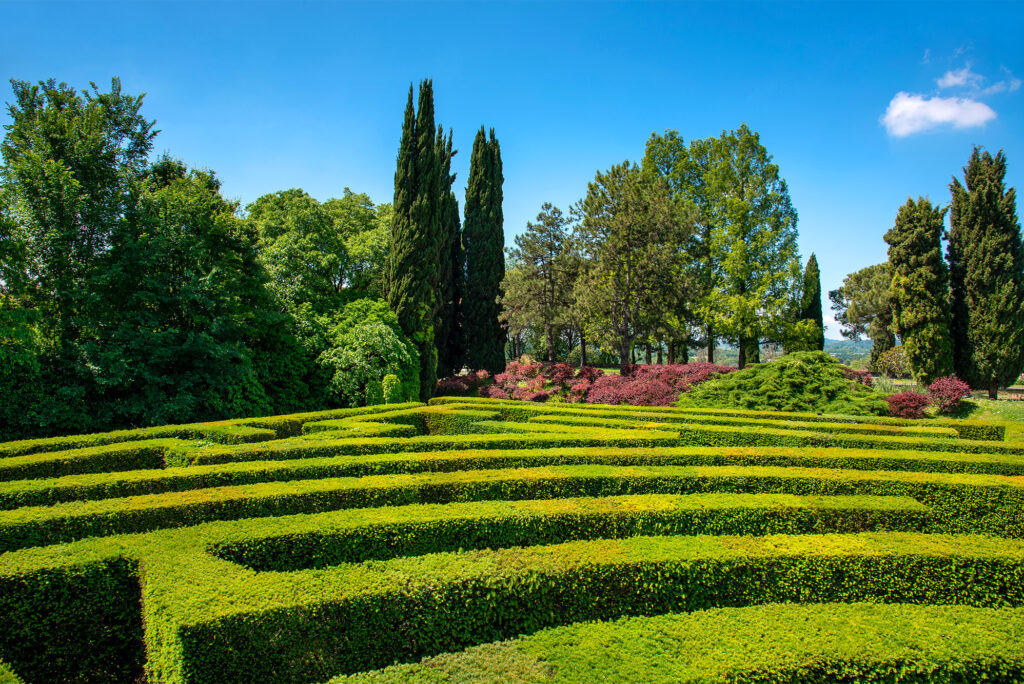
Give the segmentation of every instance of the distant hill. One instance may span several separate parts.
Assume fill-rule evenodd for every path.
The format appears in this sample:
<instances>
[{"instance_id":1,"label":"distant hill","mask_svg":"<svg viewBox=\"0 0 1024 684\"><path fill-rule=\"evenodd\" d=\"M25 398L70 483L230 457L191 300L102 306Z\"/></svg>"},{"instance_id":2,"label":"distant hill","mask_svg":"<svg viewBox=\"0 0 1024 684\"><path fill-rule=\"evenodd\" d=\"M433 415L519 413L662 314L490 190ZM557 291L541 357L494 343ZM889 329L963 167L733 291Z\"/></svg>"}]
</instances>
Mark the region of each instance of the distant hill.
<instances>
[{"instance_id":1,"label":"distant hill","mask_svg":"<svg viewBox=\"0 0 1024 684\"><path fill-rule=\"evenodd\" d=\"M870 358L870 354L873 344L871 340L862 340L858 341L848 340L836 340L826 339L824 343L824 351L830 354L842 363L848 365L854 365L859 361L865 363Z\"/></svg>"}]
</instances>

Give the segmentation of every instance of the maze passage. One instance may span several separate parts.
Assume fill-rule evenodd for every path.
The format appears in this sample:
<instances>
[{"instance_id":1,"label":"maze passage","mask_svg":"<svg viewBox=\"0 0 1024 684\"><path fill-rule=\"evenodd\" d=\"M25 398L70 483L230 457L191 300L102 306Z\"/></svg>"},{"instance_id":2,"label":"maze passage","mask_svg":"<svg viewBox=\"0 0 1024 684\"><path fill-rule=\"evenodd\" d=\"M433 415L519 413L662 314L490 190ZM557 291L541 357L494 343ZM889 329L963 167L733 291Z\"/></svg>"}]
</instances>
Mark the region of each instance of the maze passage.
<instances>
[{"instance_id":1,"label":"maze passage","mask_svg":"<svg viewBox=\"0 0 1024 684\"><path fill-rule=\"evenodd\" d=\"M302 682L461 679L584 682L629 671L644 679L731 681L853 679L884 665L912 681L1017 680L1021 674L1024 597L1024 448L1005 441L1001 425L965 421L921 422L830 416L545 404L479 399L443 399L429 405L407 404L0 444L0 681Z\"/></svg>"}]
</instances>

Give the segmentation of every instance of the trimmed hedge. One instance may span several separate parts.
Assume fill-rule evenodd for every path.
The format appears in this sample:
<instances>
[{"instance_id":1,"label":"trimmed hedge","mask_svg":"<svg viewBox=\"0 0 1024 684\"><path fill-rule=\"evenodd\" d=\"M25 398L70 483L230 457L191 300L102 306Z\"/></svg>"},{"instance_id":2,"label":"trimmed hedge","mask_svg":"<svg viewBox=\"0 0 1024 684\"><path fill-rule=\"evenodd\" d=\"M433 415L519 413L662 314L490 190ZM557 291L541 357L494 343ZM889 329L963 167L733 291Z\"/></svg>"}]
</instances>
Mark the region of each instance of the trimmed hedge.
<instances>
[{"instance_id":1,"label":"trimmed hedge","mask_svg":"<svg viewBox=\"0 0 1024 684\"><path fill-rule=\"evenodd\" d=\"M492 501L363 509L282 521L289 530L276 536L262 536L259 540L222 544L211 551L219 557L259 571L283 572L433 553L558 543L574 540L625 538L635 536L698 534L719 535L757 535L871 531L875 530L922 531L930 527L929 509L908 497L842 496L827 497L766 494L734 494L712 493L689 495L638 495L560 500Z\"/></svg>"},{"instance_id":2,"label":"trimmed hedge","mask_svg":"<svg viewBox=\"0 0 1024 684\"><path fill-rule=\"evenodd\" d=\"M14 480L36 478L48 478L87 473L98 473L163 468L166 451L183 442L175 439L163 439L126 442L54 452L37 453L0 459L0 482Z\"/></svg>"},{"instance_id":3,"label":"trimmed hedge","mask_svg":"<svg viewBox=\"0 0 1024 684\"><path fill-rule=\"evenodd\" d=\"M954 532L974 532L1024 538L1024 480L999 476L820 470L797 468L746 467L619 467L591 465L540 468L337 478L266 483L35 507L0 512L0 551L102 536L192 525L208 521L317 512L336 509L460 501L537 499L648 493L698 493L703 492L778 493L804 495L853 495L910 496L930 507L938 515L932 529Z\"/></svg>"},{"instance_id":4,"label":"trimmed hedge","mask_svg":"<svg viewBox=\"0 0 1024 684\"><path fill-rule=\"evenodd\" d=\"M229 573L222 565L191 563L185 573L167 563L154 564L153 589L144 595L152 616L148 632L150 678L171 682L184 680L253 681L273 672L274 681L310 681L410 660L577 621L785 601L819 602L852 601L954 603L986 607L1019 606L1024 598L1024 546L982 537L947 537L901 533L866 533L849 535L746 537L635 537L623 540L584 541L493 551L436 554L290 573ZM199 570L217 573L215 582L200 582Z\"/></svg>"},{"instance_id":5,"label":"trimmed hedge","mask_svg":"<svg viewBox=\"0 0 1024 684\"><path fill-rule=\"evenodd\" d=\"M984 681L1009 683L1024 681L1024 612L1020 609L991 609L951 606L856 604L776 604L752 608L719 608L687 614L625 618L610 622L590 622L544 630L533 635L431 658L416 664L393 666L384 670L333 679L329 684L404 682L473 681L559 682L586 684L596 681L746 683L796 681L809 684L843 682L915 682L941 684Z\"/></svg>"},{"instance_id":6,"label":"trimmed hedge","mask_svg":"<svg viewBox=\"0 0 1024 684\"><path fill-rule=\"evenodd\" d=\"M558 465L669 466L762 466L1010 475L1024 475L1024 460L1016 456L852 449L773 447L662 447L642 448L573 447L563 448L496 450L463 450L307 458L241 462L211 465L80 475L0 483L0 510L84 500L94 500L246 484L322 478L489 469L508 469Z\"/></svg>"},{"instance_id":7,"label":"trimmed hedge","mask_svg":"<svg viewBox=\"0 0 1024 684\"><path fill-rule=\"evenodd\" d=\"M298 435L303 424L310 421L359 416L397 409L410 408L424 405L415 403L388 405L372 406L349 409L340 409L318 412L180 425L172 425L50 438L34 439L0 443L0 458L38 453L98 446L131 441L170 438L202 440L225 444L249 443Z\"/></svg>"},{"instance_id":8,"label":"trimmed hedge","mask_svg":"<svg viewBox=\"0 0 1024 684\"><path fill-rule=\"evenodd\" d=\"M733 417L757 420L842 423L856 423L868 425L885 425L917 428L925 426L950 427L957 431L961 438L992 441L1004 441L1006 427L1004 423L966 420L936 419L923 422L914 420L875 416L848 416L844 415L792 412L782 412L755 410L684 407L639 407L572 404L568 406L560 405L531 405L515 401L463 397L438 397L430 400L430 405L460 404L473 407L498 406L507 411L539 411L558 412L566 410L603 413L610 411L623 413L625 417L635 414L649 414Z\"/></svg>"}]
</instances>

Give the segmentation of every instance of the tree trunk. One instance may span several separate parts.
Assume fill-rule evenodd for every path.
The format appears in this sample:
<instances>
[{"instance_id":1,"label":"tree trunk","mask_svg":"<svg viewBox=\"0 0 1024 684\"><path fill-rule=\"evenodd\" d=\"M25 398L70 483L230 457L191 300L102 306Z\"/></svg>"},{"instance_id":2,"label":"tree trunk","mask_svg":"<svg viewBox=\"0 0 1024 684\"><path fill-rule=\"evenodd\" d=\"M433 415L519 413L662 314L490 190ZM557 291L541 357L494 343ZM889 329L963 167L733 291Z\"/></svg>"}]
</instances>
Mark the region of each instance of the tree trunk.
<instances>
[{"instance_id":1,"label":"tree trunk","mask_svg":"<svg viewBox=\"0 0 1024 684\"><path fill-rule=\"evenodd\" d=\"M662 365L663 363L663 355L662 344L663 343L659 342L657 352L657 364Z\"/></svg>"},{"instance_id":2,"label":"tree trunk","mask_svg":"<svg viewBox=\"0 0 1024 684\"><path fill-rule=\"evenodd\" d=\"M712 328L708 325L707 332L707 363L714 363L714 357L715 345L714 336Z\"/></svg>"},{"instance_id":3,"label":"tree trunk","mask_svg":"<svg viewBox=\"0 0 1024 684\"><path fill-rule=\"evenodd\" d=\"M687 345L684 341L680 346L680 353L677 360L679 363L686 364L689 362L688 351Z\"/></svg>"},{"instance_id":4,"label":"tree trunk","mask_svg":"<svg viewBox=\"0 0 1024 684\"><path fill-rule=\"evenodd\" d=\"M652 363L652 348L650 343L647 343L645 353L645 363L649 365Z\"/></svg>"},{"instance_id":5,"label":"tree trunk","mask_svg":"<svg viewBox=\"0 0 1024 684\"><path fill-rule=\"evenodd\" d=\"M581 326L580 333L580 347L581 351L580 356L580 367L581 369L586 366L586 350L587 352L585 336Z\"/></svg>"},{"instance_id":6,"label":"tree trunk","mask_svg":"<svg viewBox=\"0 0 1024 684\"><path fill-rule=\"evenodd\" d=\"M989 383L988 392L988 398L992 400L998 399L998 383L995 379L991 379Z\"/></svg>"},{"instance_id":7,"label":"tree trunk","mask_svg":"<svg viewBox=\"0 0 1024 684\"><path fill-rule=\"evenodd\" d=\"M746 364L746 347L742 338L740 340L738 354L738 361L737 365L740 370L744 369Z\"/></svg>"},{"instance_id":8,"label":"tree trunk","mask_svg":"<svg viewBox=\"0 0 1024 684\"><path fill-rule=\"evenodd\" d=\"M551 325L545 325L545 334L547 349L547 360L550 364L554 362L554 348L553 331Z\"/></svg>"},{"instance_id":9,"label":"tree trunk","mask_svg":"<svg viewBox=\"0 0 1024 684\"><path fill-rule=\"evenodd\" d=\"M675 341L668 341L668 365L675 365Z\"/></svg>"},{"instance_id":10,"label":"tree trunk","mask_svg":"<svg viewBox=\"0 0 1024 684\"><path fill-rule=\"evenodd\" d=\"M623 369L630 364L631 358L631 340L627 335L622 335L620 342L620 370Z\"/></svg>"}]
</instances>

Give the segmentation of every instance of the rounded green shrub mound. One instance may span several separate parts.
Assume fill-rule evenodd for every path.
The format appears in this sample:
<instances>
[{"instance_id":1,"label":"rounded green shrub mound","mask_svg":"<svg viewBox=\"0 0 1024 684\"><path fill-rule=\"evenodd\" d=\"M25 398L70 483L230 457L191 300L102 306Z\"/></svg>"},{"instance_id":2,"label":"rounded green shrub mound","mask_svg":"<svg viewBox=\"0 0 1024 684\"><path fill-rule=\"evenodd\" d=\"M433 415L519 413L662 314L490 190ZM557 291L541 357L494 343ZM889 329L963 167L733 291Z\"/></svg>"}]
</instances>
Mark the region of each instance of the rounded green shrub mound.
<instances>
[{"instance_id":1,"label":"rounded green shrub mound","mask_svg":"<svg viewBox=\"0 0 1024 684\"><path fill-rule=\"evenodd\" d=\"M884 414L887 409L886 401L870 388L856 380L847 379L843 366L831 356L821 351L791 353L774 362L754 365L732 374L725 375L699 386L681 397L678 405L688 407L733 407L752 409L858 415Z\"/></svg>"}]
</instances>

